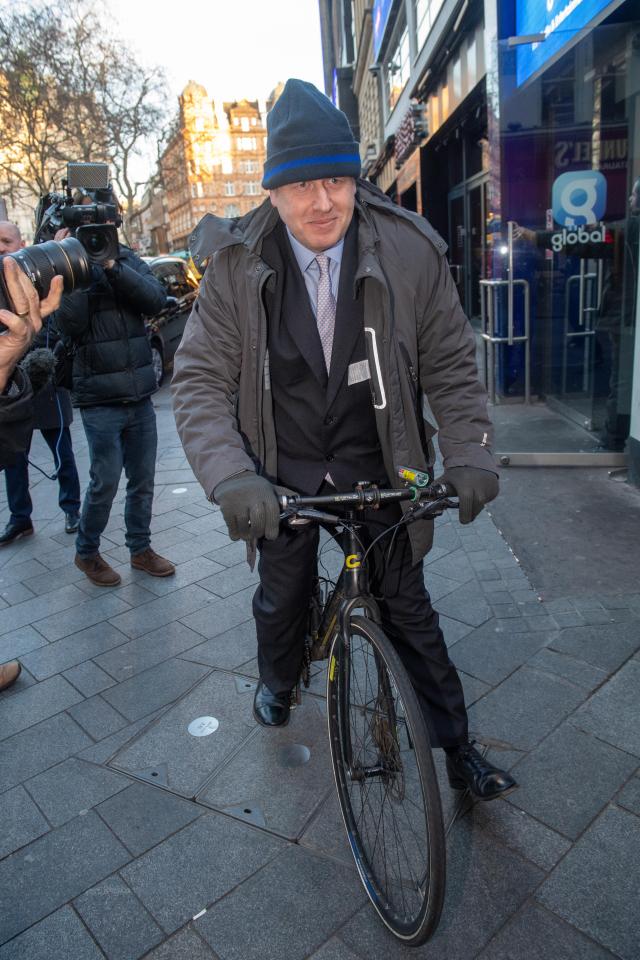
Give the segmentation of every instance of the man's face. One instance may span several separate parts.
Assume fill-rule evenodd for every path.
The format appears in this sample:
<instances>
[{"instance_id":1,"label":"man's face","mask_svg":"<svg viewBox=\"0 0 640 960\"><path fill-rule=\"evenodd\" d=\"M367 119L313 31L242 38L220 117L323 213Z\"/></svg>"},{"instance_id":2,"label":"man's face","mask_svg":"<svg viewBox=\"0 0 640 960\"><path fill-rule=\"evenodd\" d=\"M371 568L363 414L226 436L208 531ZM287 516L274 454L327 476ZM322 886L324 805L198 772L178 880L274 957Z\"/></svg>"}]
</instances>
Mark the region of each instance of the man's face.
<instances>
[{"instance_id":1,"label":"man's face","mask_svg":"<svg viewBox=\"0 0 640 960\"><path fill-rule=\"evenodd\" d=\"M13 224L5 222L0 224L0 255L16 252L22 248L24 244L17 229Z\"/></svg>"},{"instance_id":2,"label":"man's face","mask_svg":"<svg viewBox=\"0 0 640 960\"><path fill-rule=\"evenodd\" d=\"M344 237L353 216L356 187L355 179L350 177L333 177L325 179L305 181L285 185L269 191L271 203L278 211L279 215L296 239L304 246L315 253L320 253L332 247Z\"/></svg>"}]
</instances>

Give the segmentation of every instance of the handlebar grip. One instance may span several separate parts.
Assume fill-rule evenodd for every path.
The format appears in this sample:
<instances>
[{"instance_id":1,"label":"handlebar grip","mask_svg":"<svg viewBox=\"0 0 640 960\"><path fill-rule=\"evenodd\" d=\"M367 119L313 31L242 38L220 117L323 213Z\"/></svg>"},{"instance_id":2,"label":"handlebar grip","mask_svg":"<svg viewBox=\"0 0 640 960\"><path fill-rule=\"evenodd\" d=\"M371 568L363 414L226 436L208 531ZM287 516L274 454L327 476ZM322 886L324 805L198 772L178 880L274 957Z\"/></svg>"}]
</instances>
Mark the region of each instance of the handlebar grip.
<instances>
[{"instance_id":1,"label":"handlebar grip","mask_svg":"<svg viewBox=\"0 0 640 960\"><path fill-rule=\"evenodd\" d=\"M447 482L435 482L429 486L429 491L430 495L449 498L458 496L457 492L451 484Z\"/></svg>"}]
</instances>

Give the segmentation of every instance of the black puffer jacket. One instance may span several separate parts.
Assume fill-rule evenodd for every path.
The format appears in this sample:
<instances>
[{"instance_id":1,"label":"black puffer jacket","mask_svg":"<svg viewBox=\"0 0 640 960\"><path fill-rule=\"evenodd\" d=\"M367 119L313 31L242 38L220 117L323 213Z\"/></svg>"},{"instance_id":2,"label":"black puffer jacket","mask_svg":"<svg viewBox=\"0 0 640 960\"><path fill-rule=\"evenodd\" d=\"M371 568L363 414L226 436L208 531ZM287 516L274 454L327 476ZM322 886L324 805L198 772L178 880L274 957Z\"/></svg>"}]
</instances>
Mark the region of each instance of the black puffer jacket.
<instances>
[{"instance_id":1,"label":"black puffer jacket","mask_svg":"<svg viewBox=\"0 0 640 960\"><path fill-rule=\"evenodd\" d=\"M55 323L62 334L72 339L76 345L73 367L73 404L79 407L132 402L147 397L156 390L156 381L152 365L151 352L145 329L144 316L153 316L164 307L166 300L164 289L145 263L128 247L120 245L120 251L113 268L107 270L94 265L94 282L89 291L78 291L64 297L61 306L55 315Z\"/></svg>"}]
</instances>

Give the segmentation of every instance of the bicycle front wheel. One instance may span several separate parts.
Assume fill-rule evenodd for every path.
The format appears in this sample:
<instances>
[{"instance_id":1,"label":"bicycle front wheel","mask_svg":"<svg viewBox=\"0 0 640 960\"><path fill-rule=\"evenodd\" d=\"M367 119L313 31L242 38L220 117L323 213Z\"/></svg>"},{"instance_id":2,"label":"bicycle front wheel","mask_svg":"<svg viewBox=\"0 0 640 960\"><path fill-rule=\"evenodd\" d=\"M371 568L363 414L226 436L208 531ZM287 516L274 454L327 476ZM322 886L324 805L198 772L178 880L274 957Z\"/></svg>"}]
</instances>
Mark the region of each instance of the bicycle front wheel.
<instances>
[{"instance_id":1,"label":"bicycle front wheel","mask_svg":"<svg viewBox=\"0 0 640 960\"><path fill-rule=\"evenodd\" d=\"M410 680L390 641L376 624L362 616L350 617L348 642L340 634L333 643L329 659L327 695L329 735L333 769L347 835L360 877L373 906L392 934L414 947L426 941L435 931L442 911L445 887L446 853L440 796L425 721Z\"/></svg>"}]
</instances>

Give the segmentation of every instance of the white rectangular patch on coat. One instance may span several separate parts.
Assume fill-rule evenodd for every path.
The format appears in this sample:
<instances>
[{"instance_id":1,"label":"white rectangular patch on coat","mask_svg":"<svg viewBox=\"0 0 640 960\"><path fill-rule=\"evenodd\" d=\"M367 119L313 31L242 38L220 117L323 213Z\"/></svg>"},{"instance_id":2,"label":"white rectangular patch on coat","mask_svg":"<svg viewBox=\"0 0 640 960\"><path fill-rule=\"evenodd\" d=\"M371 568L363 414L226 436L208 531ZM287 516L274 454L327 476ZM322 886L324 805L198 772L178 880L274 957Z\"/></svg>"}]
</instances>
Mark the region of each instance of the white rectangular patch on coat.
<instances>
[{"instance_id":1,"label":"white rectangular patch on coat","mask_svg":"<svg viewBox=\"0 0 640 960\"><path fill-rule=\"evenodd\" d=\"M364 360L350 364L348 370L348 385L350 386L370 379L370 373L368 361L369 360L365 359Z\"/></svg>"}]
</instances>

